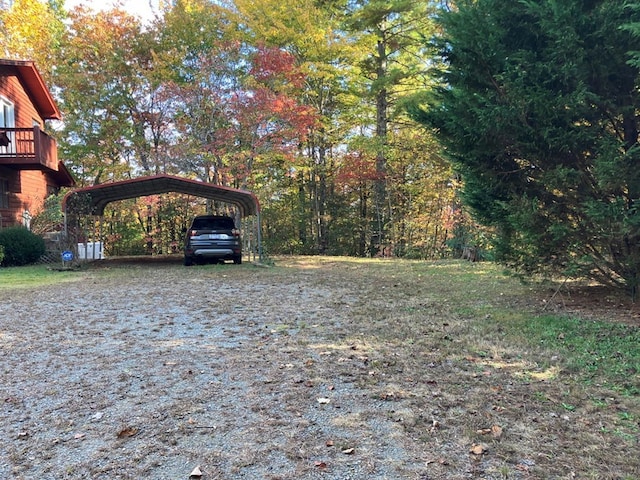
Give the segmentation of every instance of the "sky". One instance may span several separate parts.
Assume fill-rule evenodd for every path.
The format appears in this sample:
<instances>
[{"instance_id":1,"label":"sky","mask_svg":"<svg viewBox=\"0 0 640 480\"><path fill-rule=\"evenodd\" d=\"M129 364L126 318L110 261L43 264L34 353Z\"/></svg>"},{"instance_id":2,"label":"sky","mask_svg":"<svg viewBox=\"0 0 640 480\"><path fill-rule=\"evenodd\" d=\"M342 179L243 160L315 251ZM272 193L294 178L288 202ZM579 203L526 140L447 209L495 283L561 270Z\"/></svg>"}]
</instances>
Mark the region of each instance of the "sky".
<instances>
[{"instance_id":1,"label":"sky","mask_svg":"<svg viewBox=\"0 0 640 480\"><path fill-rule=\"evenodd\" d=\"M152 19L155 12L157 11L159 0L121 0L125 10L134 15L138 16L144 21L148 21ZM84 5L95 10L107 10L112 8L114 4L119 3L117 0L65 0L65 7L69 10L78 5Z\"/></svg>"}]
</instances>

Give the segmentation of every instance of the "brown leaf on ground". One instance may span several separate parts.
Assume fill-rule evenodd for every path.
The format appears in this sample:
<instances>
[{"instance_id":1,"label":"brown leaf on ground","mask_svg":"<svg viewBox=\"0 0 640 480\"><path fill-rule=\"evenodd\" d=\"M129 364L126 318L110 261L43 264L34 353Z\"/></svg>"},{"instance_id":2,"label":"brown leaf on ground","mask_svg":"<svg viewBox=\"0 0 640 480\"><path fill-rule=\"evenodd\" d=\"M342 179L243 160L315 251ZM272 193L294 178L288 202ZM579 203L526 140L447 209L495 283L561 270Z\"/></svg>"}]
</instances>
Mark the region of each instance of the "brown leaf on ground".
<instances>
[{"instance_id":1,"label":"brown leaf on ground","mask_svg":"<svg viewBox=\"0 0 640 480\"><path fill-rule=\"evenodd\" d=\"M428 466L432 464L437 464L445 466L449 465L449 461L443 458L439 458L435 459L432 459L428 460L425 462L425 466Z\"/></svg>"},{"instance_id":2,"label":"brown leaf on ground","mask_svg":"<svg viewBox=\"0 0 640 480\"><path fill-rule=\"evenodd\" d=\"M118 433L117 437L120 439L129 438L134 436L138 433L138 429L134 427L126 427Z\"/></svg>"},{"instance_id":3,"label":"brown leaf on ground","mask_svg":"<svg viewBox=\"0 0 640 480\"><path fill-rule=\"evenodd\" d=\"M488 435L490 434L496 440L501 438L503 433L503 429L501 426L497 425L493 425L489 428L485 428L477 430L476 433L480 435Z\"/></svg>"},{"instance_id":4,"label":"brown leaf on ground","mask_svg":"<svg viewBox=\"0 0 640 480\"><path fill-rule=\"evenodd\" d=\"M487 452L489 447L485 444L477 444L473 443L470 449L470 452L475 455L481 455Z\"/></svg>"},{"instance_id":5,"label":"brown leaf on ground","mask_svg":"<svg viewBox=\"0 0 640 480\"><path fill-rule=\"evenodd\" d=\"M435 433L440 427L441 423L437 420L433 420L432 423L430 430L431 433Z\"/></svg>"}]
</instances>

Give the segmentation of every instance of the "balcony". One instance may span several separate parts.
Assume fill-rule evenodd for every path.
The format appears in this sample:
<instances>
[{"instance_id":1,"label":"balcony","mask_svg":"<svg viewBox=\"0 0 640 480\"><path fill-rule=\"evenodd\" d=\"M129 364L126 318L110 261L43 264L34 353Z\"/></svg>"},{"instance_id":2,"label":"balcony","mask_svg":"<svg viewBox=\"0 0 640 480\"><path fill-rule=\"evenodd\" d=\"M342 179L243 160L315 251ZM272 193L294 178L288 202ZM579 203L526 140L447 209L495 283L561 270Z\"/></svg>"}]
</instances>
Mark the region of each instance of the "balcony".
<instances>
[{"instance_id":1,"label":"balcony","mask_svg":"<svg viewBox=\"0 0 640 480\"><path fill-rule=\"evenodd\" d=\"M22 169L32 169L58 171L59 167L56 141L37 126L30 128L8 128L0 127L0 166L4 166Z\"/></svg>"}]
</instances>

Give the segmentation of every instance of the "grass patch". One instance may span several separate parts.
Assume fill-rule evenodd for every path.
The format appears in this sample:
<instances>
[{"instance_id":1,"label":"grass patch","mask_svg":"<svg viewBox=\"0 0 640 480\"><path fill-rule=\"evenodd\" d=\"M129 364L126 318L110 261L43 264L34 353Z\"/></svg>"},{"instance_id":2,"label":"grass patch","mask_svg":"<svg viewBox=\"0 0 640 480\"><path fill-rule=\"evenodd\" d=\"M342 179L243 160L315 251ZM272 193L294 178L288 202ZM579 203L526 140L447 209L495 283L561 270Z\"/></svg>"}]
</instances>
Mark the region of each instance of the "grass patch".
<instances>
[{"instance_id":1,"label":"grass patch","mask_svg":"<svg viewBox=\"0 0 640 480\"><path fill-rule=\"evenodd\" d=\"M554 315L545 315L527 321L523 326L522 335L532 343L536 343L545 349L557 352L564 360L565 368L582 378L584 382L602 384L627 395L640 395L640 387L637 382L640 371L640 333L637 327L600 321L591 321L577 318Z\"/></svg>"},{"instance_id":2,"label":"grass patch","mask_svg":"<svg viewBox=\"0 0 640 480\"><path fill-rule=\"evenodd\" d=\"M14 289L36 287L55 284L63 282L78 280L78 271L56 271L45 265L29 265L31 266L11 267L0 268L0 291L4 291Z\"/></svg>"}]
</instances>

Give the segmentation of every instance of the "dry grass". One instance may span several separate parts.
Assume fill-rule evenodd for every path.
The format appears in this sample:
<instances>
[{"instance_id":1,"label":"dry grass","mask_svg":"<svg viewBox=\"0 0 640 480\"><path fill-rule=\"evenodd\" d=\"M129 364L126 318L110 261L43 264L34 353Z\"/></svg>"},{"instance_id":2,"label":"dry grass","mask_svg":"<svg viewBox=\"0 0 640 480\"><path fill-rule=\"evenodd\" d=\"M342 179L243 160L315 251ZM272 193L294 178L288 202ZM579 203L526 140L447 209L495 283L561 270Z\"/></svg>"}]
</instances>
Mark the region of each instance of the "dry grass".
<instances>
[{"instance_id":1,"label":"dry grass","mask_svg":"<svg viewBox=\"0 0 640 480\"><path fill-rule=\"evenodd\" d=\"M592 372L575 350L554 328L564 324L562 312L549 313L547 292L502 275L494 265L453 262L435 263L314 257L277 258L274 268L256 268L250 264L185 268L178 265L111 264L81 272L77 282L31 290L10 290L0 307L1 411L0 477L53 479L184 478L198 464L207 478L322 479L640 479L639 420L637 357L620 350L618 360L628 367L626 380L612 370ZM637 327L627 327L629 335L637 335Z\"/></svg>"}]
</instances>

